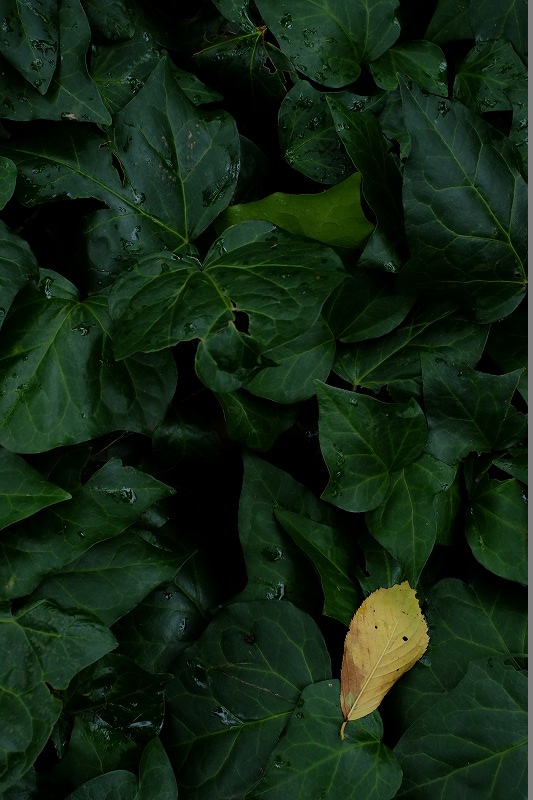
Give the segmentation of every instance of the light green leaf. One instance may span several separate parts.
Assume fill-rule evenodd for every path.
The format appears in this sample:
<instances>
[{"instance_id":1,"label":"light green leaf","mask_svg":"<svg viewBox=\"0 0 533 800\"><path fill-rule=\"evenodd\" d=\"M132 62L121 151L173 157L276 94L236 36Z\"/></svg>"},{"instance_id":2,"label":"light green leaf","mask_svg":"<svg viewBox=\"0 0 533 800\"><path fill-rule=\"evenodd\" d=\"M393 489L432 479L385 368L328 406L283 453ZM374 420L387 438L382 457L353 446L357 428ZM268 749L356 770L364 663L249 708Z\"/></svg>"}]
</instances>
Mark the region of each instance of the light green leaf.
<instances>
[{"instance_id":1,"label":"light green leaf","mask_svg":"<svg viewBox=\"0 0 533 800\"><path fill-rule=\"evenodd\" d=\"M442 49L432 42L420 40L408 42L390 48L377 59L370 64L370 70L377 85L386 90L395 89L398 85L397 73L405 75L426 91L434 94L447 96L448 92L446 59Z\"/></svg>"},{"instance_id":2,"label":"light green leaf","mask_svg":"<svg viewBox=\"0 0 533 800\"><path fill-rule=\"evenodd\" d=\"M174 490L150 476L131 467L122 466L120 459L111 459L80 488L72 491L72 499L67 500L56 507L44 510L28 522L21 522L0 537L0 584L2 597L12 598L24 596L34 589L42 577L61 568L81 555L95 544L118 535L137 519L154 502L173 493ZM35 525L39 530L39 536L35 536Z\"/></svg>"},{"instance_id":3,"label":"light green leaf","mask_svg":"<svg viewBox=\"0 0 533 800\"><path fill-rule=\"evenodd\" d=\"M342 720L339 702L339 680L330 680L316 683L305 688L280 741L273 751L261 780L246 796L246 800L285 800L289 797L316 798L323 800L336 800L358 796L367 800L388 800L394 796L401 783L401 770L392 752L381 742L383 727L378 712L352 724L343 742L338 735Z\"/></svg>"},{"instance_id":4,"label":"light green leaf","mask_svg":"<svg viewBox=\"0 0 533 800\"><path fill-rule=\"evenodd\" d=\"M0 411L6 423L0 435L0 443L8 449L21 453L39 452L82 441L120 429L151 433L163 418L175 389L176 373L172 355L168 352L155 355L138 355L118 363L113 358L107 297L95 295L81 303L75 287L58 273L43 271L39 287L20 296L4 327L3 351L0 357ZM41 420L43 405L47 408L46 421Z\"/></svg>"},{"instance_id":5,"label":"light green leaf","mask_svg":"<svg viewBox=\"0 0 533 800\"><path fill-rule=\"evenodd\" d=\"M475 486L470 495L470 501L466 521L466 537L476 559L486 568L495 574L510 580L526 584L528 580L527 557L527 499L524 486L514 479L502 481L489 478L485 474Z\"/></svg>"},{"instance_id":6,"label":"light green leaf","mask_svg":"<svg viewBox=\"0 0 533 800\"><path fill-rule=\"evenodd\" d=\"M412 800L444 800L464 793L467 786L469 800L485 800L488 793L495 798L514 796L525 797L527 793L527 676L497 659L489 659L471 664L464 678L423 716L416 721L402 737L394 749L404 775L403 783L396 797Z\"/></svg>"},{"instance_id":7,"label":"light green leaf","mask_svg":"<svg viewBox=\"0 0 533 800\"><path fill-rule=\"evenodd\" d=\"M438 536L445 537L447 531L439 531L439 505L436 498L439 494L448 490L455 477L456 469L424 453L420 457L391 476L390 486L386 497L378 507L366 514L366 523L371 533L378 542L383 545L402 566L404 576L412 587L416 587L422 570L433 549Z\"/></svg>"},{"instance_id":8,"label":"light green leaf","mask_svg":"<svg viewBox=\"0 0 533 800\"><path fill-rule=\"evenodd\" d=\"M288 602L251 601L229 605L221 610L200 638L175 664L176 679L166 688L169 714L167 733L167 751L177 773L178 784L191 800L207 800L214 797L244 797L258 780L281 733L297 704L302 690L310 684L328 677L330 670L329 658L319 629L309 616Z\"/></svg>"},{"instance_id":9,"label":"light green leaf","mask_svg":"<svg viewBox=\"0 0 533 800\"><path fill-rule=\"evenodd\" d=\"M20 457L0 447L0 530L19 520L29 517L47 506L69 499L72 495L44 479L42 475L28 464Z\"/></svg>"},{"instance_id":10,"label":"light green leaf","mask_svg":"<svg viewBox=\"0 0 533 800\"><path fill-rule=\"evenodd\" d=\"M58 65L46 94L30 79L30 84L16 71L6 65L0 75L0 92L4 97L2 115L9 119L23 121L36 119L65 120L67 124L79 122L94 122L100 125L110 125L111 117L99 95L95 85L89 76L86 65L86 54L90 44L90 30L80 0L59 0L59 56Z\"/></svg>"},{"instance_id":11,"label":"light green leaf","mask_svg":"<svg viewBox=\"0 0 533 800\"><path fill-rule=\"evenodd\" d=\"M354 580L356 559L355 541L349 539L332 527L277 506L274 510L275 518L296 543L307 555L313 563L320 576L324 598L323 614L336 618L347 626L362 600L361 594Z\"/></svg>"},{"instance_id":12,"label":"light green leaf","mask_svg":"<svg viewBox=\"0 0 533 800\"><path fill-rule=\"evenodd\" d=\"M360 75L362 62L367 63L377 58L395 42L400 33L400 27L394 13L398 5L397 0L368 0L355 4L347 4L339 0L317 0L310 5L306 0L296 0L288 7L284 0L257 0L256 4L263 19L278 41L281 49L291 60L295 68L316 82L332 88L340 88L355 81Z\"/></svg>"},{"instance_id":13,"label":"light green leaf","mask_svg":"<svg viewBox=\"0 0 533 800\"><path fill-rule=\"evenodd\" d=\"M526 186L522 178L492 144L492 129L462 104L424 94L413 85L412 92L402 85L404 121L411 138L411 149L404 172L404 190L403 195L407 235L412 258L399 276L411 290L418 288L436 294L445 290L456 295L461 303L472 309L479 322L491 322L509 314L519 303L525 292L525 243L522 235L525 217ZM495 184L500 188L496 194L492 191Z\"/></svg>"},{"instance_id":14,"label":"light green leaf","mask_svg":"<svg viewBox=\"0 0 533 800\"><path fill-rule=\"evenodd\" d=\"M390 482L390 473L400 469L413 461L421 452L427 440L427 426L423 413L414 399L404 404L384 403L368 396L336 388L316 382L319 407L319 430L320 446L330 477L328 485L320 497L339 507L352 512L367 511L377 507L385 498Z\"/></svg>"},{"instance_id":15,"label":"light green leaf","mask_svg":"<svg viewBox=\"0 0 533 800\"><path fill-rule=\"evenodd\" d=\"M373 229L372 223L367 220L361 207L360 190L361 178L359 174L353 174L345 180L322 193L301 195L277 192L259 201L228 207L217 221L217 229L221 232L228 227L249 219L266 220L292 233L308 237L329 245L353 249L362 247Z\"/></svg>"}]
</instances>

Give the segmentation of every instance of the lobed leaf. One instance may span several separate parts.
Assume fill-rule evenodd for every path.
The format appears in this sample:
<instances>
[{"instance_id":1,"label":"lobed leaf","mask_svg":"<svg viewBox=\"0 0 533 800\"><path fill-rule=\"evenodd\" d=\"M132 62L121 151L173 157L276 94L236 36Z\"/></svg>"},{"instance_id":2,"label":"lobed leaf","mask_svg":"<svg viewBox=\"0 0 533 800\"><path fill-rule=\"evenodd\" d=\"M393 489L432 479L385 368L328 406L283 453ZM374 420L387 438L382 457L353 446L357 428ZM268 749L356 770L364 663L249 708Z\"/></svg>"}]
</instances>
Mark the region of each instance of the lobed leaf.
<instances>
[{"instance_id":1,"label":"lobed leaf","mask_svg":"<svg viewBox=\"0 0 533 800\"><path fill-rule=\"evenodd\" d=\"M471 309L479 322L491 322L509 314L518 305L525 291L525 245L522 222L526 188L523 180L513 165L508 163L493 144L489 127L462 104L424 94L413 85L412 92L403 84L402 97L405 123L411 138L411 150L405 167L403 196L406 231L412 258L402 272L402 280L411 287L436 293L445 287ZM491 190L494 185L500 186L497 195Z\"/></svg>"},{"instance_id":2,"label":"lobed leaf","mask_svg":"<svg viewBox=\"0 0 533 800\"><path fill-rule=\"evenodd\" d=\"M320 445L330 477L328 485L321 497L348 511L368 511L378 506L386 495L390 482L390 473L410 463L421 453L427 439L427 427L423 413L414 399L404 404L384 403L368 396L335 388L317 382L317 394L319 405L319 431Z\"/></svg>"}]
</instances>

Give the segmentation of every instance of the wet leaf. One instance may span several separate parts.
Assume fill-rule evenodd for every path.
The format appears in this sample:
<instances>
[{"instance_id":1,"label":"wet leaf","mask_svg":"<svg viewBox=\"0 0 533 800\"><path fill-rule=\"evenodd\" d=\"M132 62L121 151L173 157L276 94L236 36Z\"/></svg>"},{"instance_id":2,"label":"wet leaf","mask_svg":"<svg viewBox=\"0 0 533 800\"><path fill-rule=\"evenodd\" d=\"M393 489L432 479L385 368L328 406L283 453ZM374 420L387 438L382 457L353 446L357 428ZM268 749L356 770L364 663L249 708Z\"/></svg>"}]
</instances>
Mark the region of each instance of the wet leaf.
<instances>
[{"instance_id":1,"label":"wet leaf","mask_svg":"<svg viewBox=\"0 0 533 800\"><path fill-rule=\"evenodd\" d=\"M407 234L412 258L400 274L406 285L439 293L445 284L448 295L452 290L461 303L472 309L479 322L495 321L511 313L521 300L525 291L523 213L526 186L522 178L492 144L490 128L461 103L424 95L414 85L411 91L404 85L402 93L405 122L411 138L411 151L405 168L403 197ZM489 187L496 184L500 187L496 203Z\"/></svg>"},{"instance_id":2,"label":"wet leaf","mask_svg":"<svg viewBox=\"0 0 533 800\"><path fill-rule=\"evenodd\" d=\"M0 41L0 51L6 60L31 84L43 95L47 92L55 69L58 55L58 19L57 0L41 0L38 7L31 4L20 4L14 0L5 0L2 11L4 19Z\"/></svg>"},{"instance_id":3,"label":"wet leaf","mask_svg":"<svg viewBox=\"0 0 533 800\"><path fill-rule=\"evenodd\" d=\"M93 122L103 125L110 125L111 117L101 99L95 85L89 76L86 65L86 55L90 42L90 28L79 0L59 0L59 56L58 65L46 94L42 94L42 87L24 77L8 65L3 68L0 77L0 92L4 98L3 103L3 116L9 119L20 121L39 119L62 120L67 124L82 122ZM43 48L46 43L41 42Z\"/></svg>"},{"instance_id":4,"label":"wet leaf","mask_svg":"<svg viewBox=\"0 0 533 800\"><path fill-rule=\"evenodd\" d=\"M175 679L167 688L169 716L166 740L168 752L177 773L178 785L193 800L205 800L209 797L244 797L260 778L282 731L296 708L303 688L328 677L330 670L329 658L320 632L312 618L290 603L263 600L231 604L221 609L201 637L174 665Z\"/></svg>"},{"instance_id":5,"label":"wet leaf","mask_svg":"<svg viewBox=\"0 0 533 800\"><path fill-rule=\"evenodd\" d=\"M35 470L20 457L0 447L0 522L0 530L20 520L30 516L45 507L69 499L71 495L59 487L47 481Z\"/></svg>"},{"instance_id":6,"label":"wet leaf","mask_svg":"<svg viewBox=\"0 0 533 800\"><path fill-rule=\"evenodd\" d=\"M33 453L88 440L95 436L121 429L151 432L163 418L176 386L175 367L170 353L135 357L116 363L112 349L107 297L95 295L81 303L76 287L56 272L42 272L39 288L31 287L24 295L20 294L3 329L3 351L0 357L0 412L9 423L0 435L3 447L19 453ZM39 423L43 403L49 408L46 425ZM128 401L123 393L126 386L136 388ZM80 381L79 375L92 375L90 381Z\"/></svg>"},{"instance_id":7,"label":"wet leaf","mask_svg":"<svg viewBox=\"0 0 533 800\"><path fill-rule=\"evenodd\" d=\"M119 459L111 459L81 487L72 491L72 498L61 503L55 508L43 509L38 515L27 522L22 521L2 534L0 545L2 556L0 563L0 584L2 597L12 598L24 596L34 589L43 577L58 570L84 553L95 544L119 534L137 519L154 502L173 493L173 489L150 476L131 467L123 466ZM35 536L35 524L39 529L39 537Z\"/></svg>"},{"instance_id":8,"label":"wet leaf","mask_svg":"<svg viewBox=\"0 0 533 800\"><path fill-rule=\"evenodd\" d=\"M280 106L278 118L279 141L288 164L310 178L325 184L338 184L353 171L353 166L337 135L326 98L331 97L339 98L339 93L331 93L319 92L306 81L301 80L297 82L284 98ZM352 97L347 93L340 93L347 98Z\"/></svg>"},{"instance_id":9,"label":"wet leaf","mask_svg":"<svg viewBox=\"0 0 533 800\"><path fill-rule=\"evenodd\" d=\"M421 613L415 590L406 582L384 589L378 589L366 598L352 619L346 639L341 672L341 706L345 721L341 728L341 738L344 738L344 730L347 722L365 717L377 708L392 685L422 657L428 645L427 625Z\"/></svg>"},{"instance_id":10,"label":"wet leaf","mask_svg":"<svg viewBox=\"0 0 533 800\"><path fill-rule=\"evenodd\" d=\"M320 445L330 476L328 486L322 494L322 498L347 511L367 511L377 507L385 497L391 480L391 473L410 463L420 454L426 442L427 428L423 413L414 399L404 404L383 403L371 397L316 383L319 406L319 431Z\"/></svg>"},{"instance_id":11,"label":"wet leaf","mask_svg":"<svg viewBox=\"0 0 533 800\"><path fill-rule=\"evenodd\" d=\"M351 797L356 793L368 800L387 800L394 797L401 782L401 771L391 751L381 743L383 726L377 714L352 724L346 731L344 742L339 740L338 731L341 715L338 708L339 680L320 681L305 688L282 737L271 755L263 776L255 788L246 796L246 800L284 800L289 796L311 797L332 800L342 797ZM327 759L328 769L321 767Z\"/></svg>"},{"instance_id":12,"label":"wet leaf","mask_svg":"<svg viewBox=\"0 0 533 800\"><path fill-rule=\"evenodd\" d=\"M442 50L434 43L422 40L403 44L391 47L377 59L370 64L370 69L377 85L386 90L395 89L398 85L397 73L403 74L424 90L433 94L447 96L448 92L446 59Z\"/></svg>"},{"instance_id":13,"label":"wet leaf","mask_svg":"<svg viewBox=\"0 0 533 800\"><path fill-rule=\"evenodd\" d=\"M229 202L235 186L238 172L239 143L234 121L226 112L198 112L181 91L168 60L162 59L143 88L115 118L111 139L76 125L70 126L59 143L55 128L43 128L41 133L17 138L16 143L3 144L3 155L12 158L18 166L21 178L17 197L28 205L64 198L95 197L110 208L95 213L88 223L90 257L94 259L102 281L109 284L109 275L117 272L123 262L144 253L162 249L179 250L204 230ZM112 161L112 149L117 152L124 175L124 183ZM161 135L161 119L165 119L166 133Z\"/></svg>"},{"instance_id":14,"label":"wet leaf","mask_svg":"<svg viewBox=\"0 0 533 800\"><path fill-rule=\"evenodd\" d=\"M513 116L509 137L518 149L527 169L528 111L526 69L508 40L491 40L485 42L481 42L471 49L461 64L454 81L454 96L470 108L478 113L508 110L512 110Z\"/></svg>"},{"instance_id":15,"label":"wet leaf","mask_svg":"<svg viewBox=\"0 0 533 800\"><path fill-rule=\"evenodd\" d=\"M363 195L376 216L376 226L365 247L359 265L378 269L388 272L396 272L405 259L407 252L403 220L401 175L397 161L389 151L390 143L384 138L379 122L370 111L348 109L333 96L328 101L337 132L353 163L361 175Z\"/></svg>"},{"instance_id":16,"label":"wet leaf","mask_svg":"<svg viewBox=\"0 0 533 800\"><path fill-rule=\"evenodd\" d=\"M263 19L278 41L281 49L291 60L296 69L316 82L332 88L340 88L355 81L360 75L362 62L367 63L377 58L395 42L400 33L400 27L394 13L398 5L397 0L366 0L360 3L347 5L339 0L319 0L310 8L306 0L297 0L288 7L284 0L258 0L256 4Z\"/></svg>"},{"instance_id":17,"label":"wet leaf","mask_svg":"<svg viewBox=\"0 0 533 800\"><path fill-rule=\"evenodd\" d=\"M360 591L354 579L356 560L356 552L355 543L347 540L342 531L277 506L274 510L275 518L296 543L307 555L313 563L320 576L324 598L323 613L348 625L353 613L353 609L361 599Z\"/></svg>"}]
</instances>

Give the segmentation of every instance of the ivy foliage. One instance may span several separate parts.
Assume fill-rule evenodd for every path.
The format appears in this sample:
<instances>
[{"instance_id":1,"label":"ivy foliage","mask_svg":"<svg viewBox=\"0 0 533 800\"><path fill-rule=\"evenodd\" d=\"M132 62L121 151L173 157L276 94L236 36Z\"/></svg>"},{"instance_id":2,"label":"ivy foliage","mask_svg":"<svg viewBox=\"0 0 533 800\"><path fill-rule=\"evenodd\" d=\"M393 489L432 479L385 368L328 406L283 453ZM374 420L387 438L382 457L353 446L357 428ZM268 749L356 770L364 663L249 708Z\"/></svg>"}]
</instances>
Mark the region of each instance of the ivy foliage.
<instances>
[{"instance_id":1,"label":"ivy foliage","mask_svg":"<svg viewBox=\"0 0 533 800\"><path fill-rule=\"evenodd\" d=\"M0 58L0 704L0 800L229 800L447 799L502 800L526 796L526 340L527 62L525 5L511 0L357 0L204 0L200 3L134 0L3 0ZM428 652L392 689L376 712L348 724L341 741L340 670L344 637L353 613L370 592L406 581L415 589L430 630Z\"/></svg>"}]
</instances>

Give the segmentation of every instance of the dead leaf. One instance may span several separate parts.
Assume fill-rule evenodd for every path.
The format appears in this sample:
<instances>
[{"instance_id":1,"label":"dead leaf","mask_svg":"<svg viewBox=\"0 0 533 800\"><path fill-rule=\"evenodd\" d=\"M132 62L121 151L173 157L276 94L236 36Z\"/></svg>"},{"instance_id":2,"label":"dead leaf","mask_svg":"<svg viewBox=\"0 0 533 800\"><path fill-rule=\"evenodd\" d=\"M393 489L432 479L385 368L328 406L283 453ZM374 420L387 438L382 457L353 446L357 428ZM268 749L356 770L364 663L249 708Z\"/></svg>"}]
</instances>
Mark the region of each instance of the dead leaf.
<instances>
[{"instance_id":1,"label":"dead leaf","mask_svg":"<svg viewBox=\"0 0 533 800\"><path fill-rule=\"evenodd\" d=\"M345 721L341 728L340 735L344 740L344 728L348 722L364 717L375 710L394 683L419 660L427 648L429 640L426 624L414 591L405 580L402 584L376 590L366 598L352 618L345 642L341 674L341 706Z\"/></svg>"}]
</instances>

